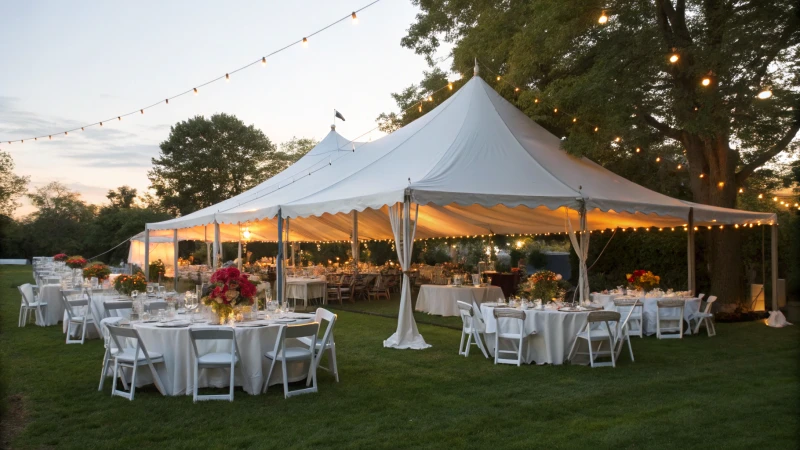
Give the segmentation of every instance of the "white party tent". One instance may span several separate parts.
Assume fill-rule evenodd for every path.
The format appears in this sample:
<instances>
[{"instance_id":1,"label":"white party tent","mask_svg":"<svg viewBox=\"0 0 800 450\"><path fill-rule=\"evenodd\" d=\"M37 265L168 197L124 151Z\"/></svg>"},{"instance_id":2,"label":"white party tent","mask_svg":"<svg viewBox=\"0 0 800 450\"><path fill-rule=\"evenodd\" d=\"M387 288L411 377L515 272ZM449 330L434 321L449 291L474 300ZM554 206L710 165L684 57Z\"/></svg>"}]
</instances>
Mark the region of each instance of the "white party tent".
<instances>
[{"instance_id":1,"label":"white party tent","mask_svg":"<svg viewBox=\"0 0 800 450\"><path fill-rule=\"evenodd\" d=\"M172 237L163 237L153 236L148 239L148 252L145 251L145 244L144 231L134 236L130 240L129 254L127 260L128 264L135 264L141 267L145 267L146 262L146 252L148 263L152 260L161 260L165 266L165 277L173 277L175 273L175 249Z\"/></svg>"},{"instance_id":2,"label":"white party tent","mask_svg":"<svg viewBox=\"0 0 800 450\"><path fill-rule=\"evenodd\" d=\"M693 226L717 226L729 224L776 224L776 215L713 207L675 199L644 188L584 158L572 157L560 149L560 140L505 100L476 75L450 98L414 122L378 140L326 153L312 165L292 166L284 173L241 195L197 213L169 221L147 225L148 230L184 229L179 232L196 235L212 224L217 230L256 229L265 240L282 240L284 224L291 218L291 230L285 233L290 241L321 241L361 239L395 239L399 260L406 272L410 267L410 256L414 238L530 233L568 232L581 262L579 288L582 298L589 294L585 263L591 231L622 227L686 227L689 231L689 287L693 289ZM383 344L398 348L426 348L412 316L409 277L404 275L397 332ZM233 233L221 233L218 241Z\"/></svg>"}]
</instances>

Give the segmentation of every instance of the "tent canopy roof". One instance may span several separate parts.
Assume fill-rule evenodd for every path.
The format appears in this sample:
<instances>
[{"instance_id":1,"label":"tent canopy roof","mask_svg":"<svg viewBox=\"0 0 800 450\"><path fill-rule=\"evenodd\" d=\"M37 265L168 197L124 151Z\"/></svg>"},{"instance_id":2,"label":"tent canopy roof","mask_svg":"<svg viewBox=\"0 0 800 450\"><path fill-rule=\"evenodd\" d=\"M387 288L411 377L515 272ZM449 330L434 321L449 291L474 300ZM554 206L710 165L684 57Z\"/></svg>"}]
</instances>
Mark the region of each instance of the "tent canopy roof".
<instances>
[{"instance_id":1,"label":"tent canopy roof","mask_svg":"<svg viewBox=\"0 0 800 450\"><path fill-rule=\"evenodd\" d=\"M577 220L577 211L586 205L588 229L653 226L676 227L686 224L691 208L696 225L774 223L776 215L713 207L675 199L640 186L584 158L575 158L560 149L560 140L506 101L479 77L474 77L450 98L419 119L397 131L374 142L351 145L333 131L311 152L290 168L248 192L184 217L147 226L151 229L186 228L220 222L223 236L238 234L239 226L247 226L251 233L270 241L277 238L276 214L291 218L290 240L320 241L349 240L352 227L351 211L359 211L359 237L366 239L392 239L386 207L408 199L420 205L417 238L489 234L549 233L565 231L565 217Z\"/></svg>"}]
</instances>

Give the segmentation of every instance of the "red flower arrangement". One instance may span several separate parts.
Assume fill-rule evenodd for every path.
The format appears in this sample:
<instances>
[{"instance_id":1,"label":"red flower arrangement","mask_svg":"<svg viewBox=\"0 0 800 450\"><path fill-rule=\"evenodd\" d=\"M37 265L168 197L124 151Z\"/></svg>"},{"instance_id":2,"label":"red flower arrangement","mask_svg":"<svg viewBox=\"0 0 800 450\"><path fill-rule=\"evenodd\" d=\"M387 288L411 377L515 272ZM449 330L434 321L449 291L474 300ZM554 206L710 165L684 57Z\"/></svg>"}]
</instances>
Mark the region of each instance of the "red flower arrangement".
<instances>
[{"instance_id":1,"label":"red flower arrangement","mask_svg":"<svg viewBox=\"0 0 800 450\"><path fill-rule=\"evenodd\" d=\"M109 278L111 273L111 269L105 264L101 262L93 262L90 266L83 268L83 274L84 278L90 278L95 277L101 281Z\"/></svg>"},{"instance_id":2,"label":"red flower arrangement","mask_svg":"<svg viewBox=\"0 0 800 450\"><path fill-rule=\"evenodd\" d=\"M69 267L74 269L83 268L87 264L87 260L80 256L72 256L66 259L65 264Z\"/></svg>"},{"instance_id":3,"label":"red flower arrangement","mask_svg":"<svg viewBox=\"0 0 800 450\"><path fill-rule=\"evenodd\" d=\"M59 253L53 256L53 258L54 261L63 262L61 261L66 261L68 257L66 254L62 253Z\"/></svg>"},{"instance_id":4,"label":"red flower arrangement","mask_svg":"<svg viewBox=\"0 0 800 450\"><path fill-rule=\"evenodd\" d=\"M247 274L241 272L235 267L218 269L211 277L210 282L216 286L211 291L208 296L203 298L203 303L211 308L214 313L217 314L221 322L231 314L236 306L248 306L254 304L256 293L256 286L249 281Z\"/></svg>"},{"instance_id":5,"label":"red flower arrangement","mask_svg":"<svg viewBox=\"0 0 800 450\"><path fill-rule=\"evenodd\" d=\"M636 270L631 274L627 274L626 279L630 285L646 291L654 289L660 282L660 277L654 274L650 271L643 270Z\"/></svg>"}]
</instances>

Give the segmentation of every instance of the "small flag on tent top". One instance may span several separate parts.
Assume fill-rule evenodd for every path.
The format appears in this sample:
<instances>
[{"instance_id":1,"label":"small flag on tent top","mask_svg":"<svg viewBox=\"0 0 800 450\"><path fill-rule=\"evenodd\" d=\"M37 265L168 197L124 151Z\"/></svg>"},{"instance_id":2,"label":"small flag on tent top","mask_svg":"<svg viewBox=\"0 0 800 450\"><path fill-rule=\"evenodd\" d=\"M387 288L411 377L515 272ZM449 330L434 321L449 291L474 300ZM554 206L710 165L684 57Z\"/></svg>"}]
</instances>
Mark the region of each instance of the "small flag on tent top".
<instances>
[{"instance_id":1,"label":"small flag on tent top","mask_svg":"<svg viewBox=\"0 0 800 450\"><path fill-rule=\"evenodd\" d=\"M345 121L345 119L343 115L339 112L336 110L334 110L335 114L335 118L342 119L340 120Z\"/></svg>"}]
</instances>

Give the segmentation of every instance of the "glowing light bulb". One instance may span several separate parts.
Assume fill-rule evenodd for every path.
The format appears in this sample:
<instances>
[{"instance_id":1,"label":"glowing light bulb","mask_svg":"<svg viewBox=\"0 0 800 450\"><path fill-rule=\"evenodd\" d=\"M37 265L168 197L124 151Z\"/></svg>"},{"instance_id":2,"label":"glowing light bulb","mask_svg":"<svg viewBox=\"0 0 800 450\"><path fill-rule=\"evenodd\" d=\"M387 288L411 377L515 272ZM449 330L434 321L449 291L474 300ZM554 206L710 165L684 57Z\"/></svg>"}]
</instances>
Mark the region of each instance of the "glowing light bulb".
<instances>
[{"instance_id":1,"label":"glowing light bulb","mask_svg":"<svg viewBox=\"0 0 800 450\"><path fill-rule=\"evenodd\" d=\"M264 66L265 67L267 63L266 58L267 57L262 57L261 62L262 66Z\"/></svg>"},{"instance_id":2,"label":"glowing light bulb","mask_svg":"<svg viewBox=\"0 0 800 450\"><path fill-rule=\"evenodd\" d=\"M501 76L498 75L496 78L497 81L500 81L501 80Z\"/></svg>"},{"instance_id":3,"label":"glowing light bulb","mask_svg":"<svg viewBox=\"0 0 800 450\"><path fill-rule=\"evenodd\" d=\"M616 137L615 140L615 142L619 143L621 140L621 138L620 137Z\"/></svg>"},{"instance_id":4,"label":"glowing light bulb","mask_svg":"<svg viewBox=\"0 0 800 450\"><path fill-rule=\"evenodd\" d=\"M420 104L418 108L418 111L421 112L422 112L422 105Z\"/></svg>"},{"instance_id":5,"label":"glowing light bulb","mask_svg":"<svg viewBox=\"0 0 800 450\"><path fill-rule=\"evenodd\" d=\"M600 127L595 127L594 130L594 132L598 132L599 128Z\"/></svg>"},{"instance_id":6,"label":"glowing light bulb","mask_svg":"<svg viewBox=\"0 0 800 450\"><path fill-rule=\"evenodd\" d=\"M68 135L68 132L66 131L64 132L65 136Z\"/></svg>"},{"instance_id":7,"label":"glowing light bulb","mask_svg":"<svg viewBox=\"0 0 800 450\"><path fill-rule=\"evenodd\" d=\"M635 151L637 152L635 153L640 153L641 151L640 147L636 147Z\"/></svg>"},{"instance_id":8,"label":"glowing light bulb","mask_svg":"<svg viewBox=\"0 0 800 450\"><path fill-rule=\"evenodd\" d=\"M538 103L539 101L539 99L537 98L535 98L534 103Z\"/></svg>"},{"instance_id":9,"label":"glowing light bulb","mask_svg":"<svg viewBox=\"0 0 800 450\"><path fill-rule=\"evenodd\" d=\"M352 18L352 24L354 25L358 24L358 18L355 12L352 12L351 16Z\"/></svg>"},{"instance_id":10,"label":"glowing light bulb","mask_svg":"<svg viewBox=\"0 0 800 450\"><path fill-rule=\"evenodd\" d=\"M453 89L453 84L451 83L448 84L448 89L451 90Z\"/></svg>"},{"instance_id":11,"label":"glowing light bulb","mask_svg":"<svg viewBox=\"0 0 800 450\"><path fill-rule=\"evenodd\" d=\"M307 47L308 45L308 40L305 36L302 40L302 43L303 47Z\"/></svg>"},{"instance_id":12,"label":"glowing light bulb","mask_svg":"<svg viewBox=\"0 0 800 450\"><path fill-rule=\"evenodd\" d=\"M433 97L431 96L429 96L428 99L429 102L433 102Z\"/></svg>"},{"instance_id":13,"label":"glowing light bulb","mask_svg":"<svg viewBox=\"0 0 800 450\"><path fill-rule=\"evenodd\" d=\"M659 157L657 157L656 160L657 163L661 161L661 158Z\"/></svg>"},{"instance_id":14,"label":"glowing light bulb","mask_svg":"<svg viewBox=\"0 0 800 450\"><path fill-rule=\"evenodd\" d=\"M520 88L519 87L515 87L515 92L519 92L520 90Z\"/></svg>"},{"instance_id":15,"label":"glowing light bulb","mask_svg":"<svg viewBox=\"0 0 800 450\"><path fill-rule=\"evenodd\" d=\"M743 188L741 188L737 191L740 193L743 193L744 192Z\"/></svg>"},{"instance_id":16,"label":"glowing light bulb","mask_svg":"<svg viewBox=\"0 0 800 450\"><path fill-rule=\"evenodd\" d=\"M554 108L554 113L558 113L558 108Z\"/></svg>"},{"instance_id":17,"label":"glowing light bulb","mask_svg":"<svg viewBox=\"0 0 800 450\"><path fill-rule=\"evenodd\" d=\"M763 194L759 194L758 197L759 199L763 199Z\"/></svg>"},{"instance_id":18,"label":"glowing light bulb","mask_svg":"<svg viewBox=\"0 0 800 450\"><path fill-rule=\"evenodd\" d=\"M577 121L577 118L573 118L572 121L574 123L578 122Z\"/></svg>"},{"instance_id":19,"label":"glowing light bulb","mask_svg":"<svg viewBox=\"0 0 800 450\"><path fill-rule=\"evenodd\" d=\"M143 114L144 114L144 110L142 109L140 109L140 113Z\"/></svg>"},{"instance_id":20,"label":"glowing light bulb","mask_svg":"<svg viewBox=\"0 0 800 450\"><path fill-rule=\"evenodd\" d=\"M121 121L121 116L118 116L118 121Z\"/></svg>"},{"instance_id":21,"label":"glowing light bulb","mask_svg":"<svg viewBox=\"0 0 800 450\"><path fill-rule=\"evenodd\" d=\"M230 80L230 75L227 73L225 74L226 82L229 82Z\"/></svg>"},{"instance_id":22,"label":"glowing light bulb","mask_svg":"<svg viewBox=\"0 0 800 450\"><path fill-rule=\"evenodd\" d=\"M165 99L165 104L169 104L169 99Z\"/></svg>"},{"instance_id":23,"label":"glowing light bulb","mask_svg":"<svg viewBox=\"0 0 800 450\"><path fill-rule=\"evenodd\" d=\"M608 15L607 17L604 11L603 11L601 15L598 19L598 23L602 25L607 23L608 21Z\"/></svg>"},{"instance_id":24,"label":"glowing light bulb","mask_svg":"<svg viewBox=\"0 0 800 450\"><path fill-rule=\"evenodd\" d=\"M679 60L679 56L677 53L673 53L669 58L670 63L675 63Z\"/></svg>"},{"instance_id":25,"label":"glowing light bulb","mask_svg":"<svg viewBox=\"0 0 800 450\"><path fill-rule=\"evenodd\" d=\"M249 229L245 229L245 231L243 233L243 237L247 240L249 240L251 236Z\"/></svg>"},{"instance_id":26,"label":"glowing light bulb","mask_svg":"<svg viewBox=\"0 0 800 450\"><path fill-rule=\"evenodd\" d=\"M99 124L102 128L103 124L102 121L101 123L100 121Z\"/></svg>"},{"instance_id":27,"label":"glowing light bulb","mask_svg":"<svg viewBox=\"0 0 800 450\"><path fill-rule=\"evenodd\" d=\"M711 83L711 79L707 77L704 77L701 82L702 86L706 87L710 85Z\"/></svg>"},{"instance_id":28,"label":"glowing light bulb","mask_svg":"<svg viewBox=\"0 0 800 450\"><path fill-rule=\"evenodd\" d=\"M723 181L719 181L721 182L718 182L718 186L719 188L723 188L725 184Z\"/></svg>"},{"instance_id":29,"label":"glowing light bulb","mask_svg":"<svg viewBox=\"0 0 800 450\"><path fill-rule=\"evenodd\" d=\"M677 168L679 171L682 167L682 165L680 164L678 164Z\"/></svg>"},{"instance_id":30,"label":"glowing light bulb","mask_svg":"<svg viewBox=\"0 0 800 450\"><path fill-rule=\"evenodd\" d=\"M760 99L767 99L771 97L772 95L772 91L769 89L765 89L758 93L757 97Z\"/></svg>"},{"instance_id":31,"label":"glowing light bulb","mask_svg":"<svg viewBox=\"0 0 800 450\"><path fill-rule=\"evenodd\" d=\"M196 88L193 89L194 95L198 95L198 89Z\"/></svg>"}]
</instances>

